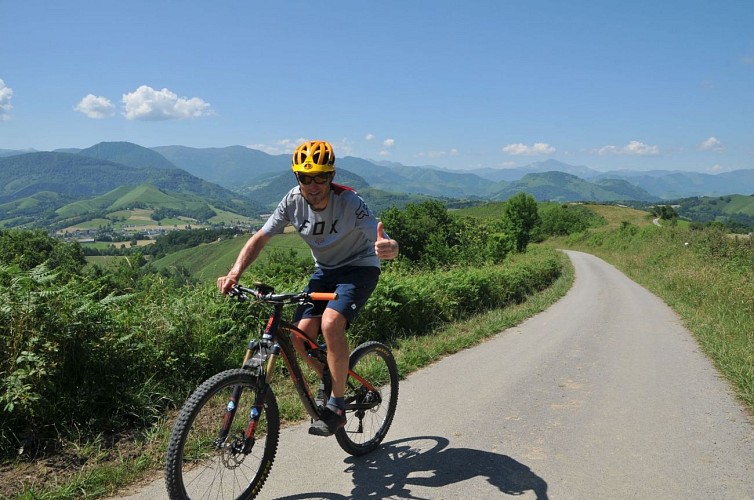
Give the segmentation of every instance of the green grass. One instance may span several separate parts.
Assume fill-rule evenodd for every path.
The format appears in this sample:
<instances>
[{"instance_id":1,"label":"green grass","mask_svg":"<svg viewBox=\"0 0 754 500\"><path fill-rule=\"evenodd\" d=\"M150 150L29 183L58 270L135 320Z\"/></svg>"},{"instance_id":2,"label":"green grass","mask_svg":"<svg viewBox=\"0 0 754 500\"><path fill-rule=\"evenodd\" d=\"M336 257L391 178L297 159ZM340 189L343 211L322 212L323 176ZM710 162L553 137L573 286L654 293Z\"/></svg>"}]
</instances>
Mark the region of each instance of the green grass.
<instances>
[{"instance_id":1,"label":"green grass","mask_svg":"<svg viewBox=\"0 0 754 500\"><path fill-rule=\"evenodd\" d=\"M212 210L214 210L217 215L209 219L210 224L224 224L232 226L239 224L248 224L256 222L261 224L265 221L260 221L247 217L241 216L237 214L219 209L217 207L211 206Z\"/></svg>"},{"instance_id":2,"label":"green grass","mask_svg":"<svg viewBox=\"0 0 754 500\"><path fill-rule=\"evenodd\" d=\"M645 226L652 225L653 216L648 212L631 208L611 205L589 204L585 204L586 207L605 219L608 225L600 228L600 231L604 231L617 228L625 222L638 226Z\"/></svg>"},{"instance_id":3,"label":"green grass","mask_svg":"<svg viewBox=\"0 0 754 500\"><path fill-rule=\"evenodd\" d=\"M105 250L111 248L112 244L119 248L122 243L128 244L130 242L114 242L98 241L93 242L88 242L80 243L80 246L84 249L90 249Z\"/></svg>"},{"instance_id":4,"label":"green grass","mask_svg":"<svg viewBox=\"0 0 754 500\"><path fill-rule=\"evenodd\" d=\"M226 274L233 264L241 249L249 237L247 233L235 238L206 244L172 253L151 263L157 269L162 269L174 266L183 266L198 281L204 283L214 283L217 277ZM248 282L253 281L254 269L264 265L270 249L293 249L301 255L305 257L310 255L310 251L306 244L297 234L287 233L272 238L267 246L258 259L246 272L245 276L253 279L247 279Z\"/></svg>"},{"instance_id":5,"label":"green grass","mask_svg":"<svg viewBox=\"0 0 754 500\"><path fill-rule=\"evenodd\" d=\"M111 219L101 218L96 218L98 219L93 219L83 222L77 224L66 229L72 230L77 228L82 229L97 229L100 227L106 227L112 223Z\"/></svg>"},{"instance_id":6,"label":"green grass","mask_svg":"<svg viewBox=\"0 0 754 500\"><path fill-rule=\"evenodd\" d=\"M153 206L158 205L166 207L178 208L183 205L183 201L160 190L154 186L149 184L143 184L130 190L112 202L112 207L124 207L133 206L136 202L145 203L149 206Z\"/></svg>"},{"instance_id":7,"label":"green grass","mask_svg":"<svg viewBox=\"0 0 754 500\"><path fill-rule=\"evenodd\" d=\"M459 209L452 212L454 215L467 216L471 216L486 219L493 219L502 217L507 202L492 202L472 207Z\"/></svg>"}]
</instances>

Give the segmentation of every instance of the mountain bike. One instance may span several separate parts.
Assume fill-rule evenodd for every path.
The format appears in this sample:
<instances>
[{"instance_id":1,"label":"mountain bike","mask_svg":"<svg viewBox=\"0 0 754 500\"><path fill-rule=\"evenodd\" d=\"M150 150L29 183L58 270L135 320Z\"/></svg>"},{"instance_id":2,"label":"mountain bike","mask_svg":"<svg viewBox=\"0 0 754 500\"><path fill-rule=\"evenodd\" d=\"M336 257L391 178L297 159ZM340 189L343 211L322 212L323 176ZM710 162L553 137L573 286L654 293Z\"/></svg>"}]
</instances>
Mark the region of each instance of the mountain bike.
<instances>
[{"instance_id":1,"label":"mountain bike","mask_svg":"<svg viewBox=\"0 0 754 500\"><path fill-rule=\"evenodd\" d=\"M184 403L173 427L166 454L165 475L166 486L171 499L202 498L254 498L260 491L270 473L277 450L280 427L279 409L272 384L278 358L283 358L287 372L306 411L313 420L318 419L331 389L331 380L327 366L327 347L309 339L304 332L283 317L285 306L337 298L333 293L305 292L276 294L272 287L257 283L252 288L236 285L230 294L242 302L248 301L270 309L269 318L260 339L250 339L241 368L226 370L211 377L201 384ZM374 451L384 439L392 422L397 406L399 376L394 356L388 347L376 341L368 341L358 346L350 355L345 397L347 424L334 434L344 452L357 456ZM315 383L307 381L299 361L300 357L292 341L297 338L303 343L306 355L322 365L322 378L316 394L326 395L324 401L313 395L312 387Z\"/></svg>"}]
</instances>

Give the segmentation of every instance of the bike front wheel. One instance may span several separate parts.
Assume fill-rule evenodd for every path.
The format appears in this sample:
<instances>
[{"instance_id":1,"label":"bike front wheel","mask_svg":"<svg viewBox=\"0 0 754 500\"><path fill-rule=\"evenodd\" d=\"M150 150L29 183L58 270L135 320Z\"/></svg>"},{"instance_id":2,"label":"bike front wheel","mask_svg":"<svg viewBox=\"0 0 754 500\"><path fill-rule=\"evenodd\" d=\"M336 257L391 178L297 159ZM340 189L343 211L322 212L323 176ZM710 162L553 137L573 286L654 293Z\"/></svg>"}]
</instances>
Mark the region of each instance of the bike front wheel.
<instances>
[{"instance_id":1,"label":"bike front wheel","mask_svg":"<svg viewBox=\"0 0 754 500\"><path fill-rule=\"evenodd\" d=\"M336 432L337 441L343 450L352 455L359 456L370 452L378 447L386 435L392 422L397 407L399 376L396 362L392 353L388 347L378 342L371 341L361 344L351 353L349 363L349 374L346 385L345 397L347 424Z\"/></svg>"},{"instance_id":2,"label":"bike front wheel","mask_svg":"<svg viewBox=\"0 0 754 500\"><path fill-rule=\"evenodd\" d=\"M272 389L268 388L261 410L251 447L245 437L259 386L258 378L246 370L232 369L217 374L200 385L185 403L174 425L166 454L165 475L166 485L170 499L227 498L254 498L262 487L269 474L277 449L279 433L279 413L277 403ZM227 410L235 406L235 412L232 416Z\"/></svg>"}]
</instances>

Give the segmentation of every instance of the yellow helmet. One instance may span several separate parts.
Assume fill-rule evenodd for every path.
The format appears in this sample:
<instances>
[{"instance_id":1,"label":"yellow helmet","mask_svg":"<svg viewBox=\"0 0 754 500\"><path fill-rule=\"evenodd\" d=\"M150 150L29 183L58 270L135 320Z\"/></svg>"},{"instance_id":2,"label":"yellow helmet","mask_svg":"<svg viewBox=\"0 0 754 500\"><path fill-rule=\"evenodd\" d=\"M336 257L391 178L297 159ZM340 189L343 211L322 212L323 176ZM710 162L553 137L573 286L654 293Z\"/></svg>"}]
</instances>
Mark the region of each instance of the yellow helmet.
<instances>
[{"instance_id":1,"label":"yellow helmet","mask_svg":"<svg viewBox=\"0 0 754 500\"><path fill-rule=\"evenodd\" d=\"M333 172L335 169L335 156L331 144L325 141L307 141L298 146L292 156L292 170L297 173L301 172L306 173L316 173Z\"/></svg>"}]
</instances>

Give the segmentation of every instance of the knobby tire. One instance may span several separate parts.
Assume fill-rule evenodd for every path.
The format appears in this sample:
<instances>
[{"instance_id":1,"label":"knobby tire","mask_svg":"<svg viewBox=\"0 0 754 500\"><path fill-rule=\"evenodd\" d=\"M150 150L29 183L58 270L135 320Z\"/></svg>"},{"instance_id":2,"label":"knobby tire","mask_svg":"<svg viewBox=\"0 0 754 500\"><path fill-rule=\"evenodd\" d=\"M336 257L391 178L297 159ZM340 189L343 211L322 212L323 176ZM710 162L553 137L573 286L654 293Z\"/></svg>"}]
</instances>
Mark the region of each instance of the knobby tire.
<instances>
[{"instance_id":1,"label":"knobby tire","mask_svg":"<svg viewBox=\"0 0 754 500\"><path fill-rule=\"evenodd\" d=\"M385 437L391 425L397 407L399 377L397 365L393 355L388 347L378 342L370 341L359 345L351 354L349 360L349 368L377 388L376 392L366 390L365 386L350 375L347 380L345 393L347 422L345 427L338 430L335 435L340 446L345 452L355 456L363 455L376 449ZM371 406L367 410L363 406Z\"/></svg>"},{"instance_id":2,"label":"knobby tire","mask_svg":"<svg viewBox=\"0 0 754 500\"><path fill-rule=\"evenodd\" d=\"M230 498L247 499L254 498L261 489L271 470L277 449L279 436L279 411L272 388L268 390L256 434L255 445L248 454L232 449L231 444L240 442L249 420L250 411L258 388L258 378L247 370L232 369L214 375L199 386L182 407L171 434L166 455L165 474L166 485L170 499L211 498ZM213 443L218 434L233 388L240 385L244 387L229 435L219 449Z\"/></svg>"}]
</instances>

